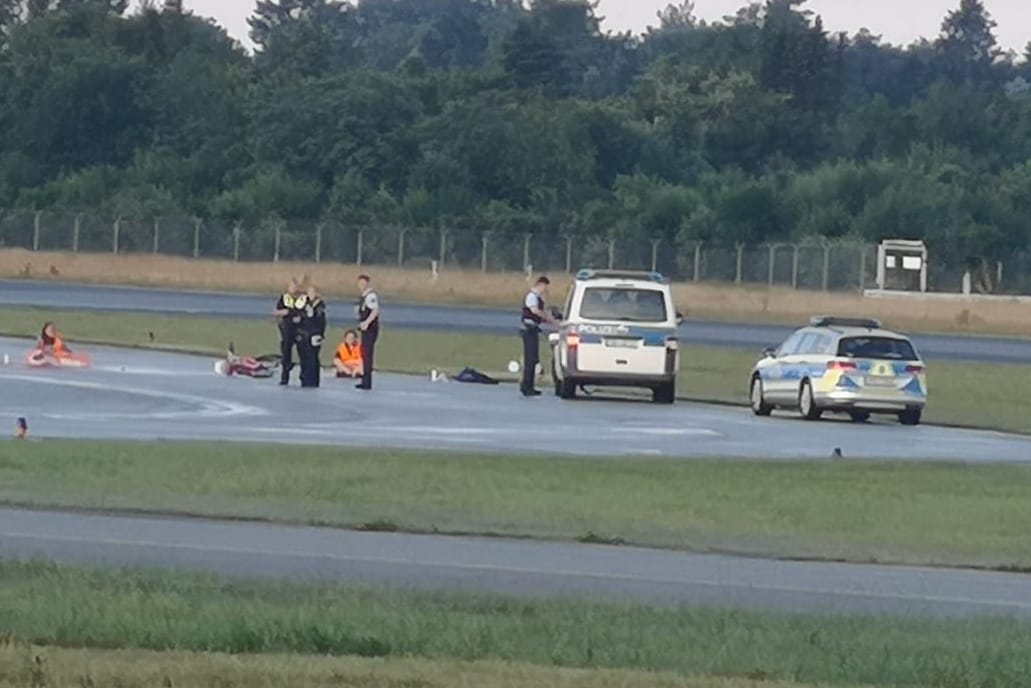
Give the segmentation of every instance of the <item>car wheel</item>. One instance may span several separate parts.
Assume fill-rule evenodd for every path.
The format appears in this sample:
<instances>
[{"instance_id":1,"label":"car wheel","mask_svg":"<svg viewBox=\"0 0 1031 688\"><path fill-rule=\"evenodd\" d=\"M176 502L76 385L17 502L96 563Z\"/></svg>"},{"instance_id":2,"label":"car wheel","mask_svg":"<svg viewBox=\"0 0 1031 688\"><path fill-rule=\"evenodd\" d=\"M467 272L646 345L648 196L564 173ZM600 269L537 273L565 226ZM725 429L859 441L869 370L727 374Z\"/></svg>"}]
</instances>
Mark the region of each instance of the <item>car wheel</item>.
<instances>
[{"instance_id":1,"label":"car wheel","mask_svg":"<svg viewBox=\"0 0 1031 688\"><path fill-rule=\"evenodd\" d=\"M750 388L750 401L753 412L756 416L770 416L773 410L773 406L766 403L764 396L763 382L757 374L753 379Z\"/></svg>"},{"instance_id":2,"label":"car wheel","mask_svg":"<svg viewBox=\"0 0 1031 688\"><path fill-rule=\"evenodd\" d=\"M865 411L851 411L850 415L853 421L857 423L864 423L870 420L871 414Z\"/></svg>"},{"instance_id":3,"label":"car wheel","mask_svg":"<svg viewBox=\"0 0 1031 688\"><path fill-rule=\"evenodd\" d=\"M674 382L667 383L653 389L652 391L654 403L670 405L675 403L676 393L676 383Z\"/></svg>"},{"instance_id":4,"label":"car wheel","mask_svg":"<svg viewBox=\"0 0 1031 688\"><path fill-rule=\"evenodd\" d=\"M902 425L909 426L916 426L921 423L922 415L921 409L907 409L907 410L899 414L899 420Z\"/></svg>"},{"instance_id":5,"label":"car wheel","mask_svg":"<svg viewBox=\"0 0 1031 688\"><path fill-rule=\"evenodd\" d=\"M822 410L816 405L811 384L809 380L803 380L799 395L799 410L802 417L806 420L814 421L820 419L822 415Z\"/></svg>"}]
</instances>

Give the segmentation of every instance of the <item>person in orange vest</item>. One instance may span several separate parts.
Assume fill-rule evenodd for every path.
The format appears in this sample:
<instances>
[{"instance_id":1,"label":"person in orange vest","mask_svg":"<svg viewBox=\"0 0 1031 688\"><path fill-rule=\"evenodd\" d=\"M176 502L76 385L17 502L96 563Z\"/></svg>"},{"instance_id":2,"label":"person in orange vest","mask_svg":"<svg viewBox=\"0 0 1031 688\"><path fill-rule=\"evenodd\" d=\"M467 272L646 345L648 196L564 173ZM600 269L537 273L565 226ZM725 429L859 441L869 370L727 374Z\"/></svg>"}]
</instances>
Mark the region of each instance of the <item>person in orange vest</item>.
<instances>
[{"instance_id":1,"label":"person in orange vest","mask_svg":"<svg viewBox=\"0 0 1031 688\"><path fill-rule=\"evenodd\" d=\"M38 343L39 350L44 354L53 356L59 359L66 358L70 358L72 354L71 350L67 347L53 322L46 322L43 327L41 333Z\"/></svg>"},{"instance_id":2,"label":"person in orange vest","mask_svg":"<svg viewBox=\"0 0 1031 688\"><path fill-rule=\"evenodd\" d=\"M349 378L356 379L362 377L364 373L364 366L361 346L358 341L357 331L347 330L344 334L343 340L339 345L335 353L333 361L337 378Z\"/></svg>"}]
</instances>

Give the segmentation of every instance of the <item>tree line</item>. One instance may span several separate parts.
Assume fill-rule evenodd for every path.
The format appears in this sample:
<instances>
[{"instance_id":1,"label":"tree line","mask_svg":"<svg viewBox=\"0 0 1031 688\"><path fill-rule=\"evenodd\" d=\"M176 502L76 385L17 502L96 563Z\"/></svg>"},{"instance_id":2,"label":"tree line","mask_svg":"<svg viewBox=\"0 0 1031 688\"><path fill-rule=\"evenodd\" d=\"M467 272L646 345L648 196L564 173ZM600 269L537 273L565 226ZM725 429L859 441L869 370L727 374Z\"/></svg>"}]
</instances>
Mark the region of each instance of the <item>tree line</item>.
<instances>
[{"instance_id":1,"label":"tree line","mask_svg":"<svg viewBox=\"0 0 1031 688\"><path fill-rule=\"evenodd\" d=\"M595 236L677 244L897 238L925 239L940 258L978 267L1028 247L1031 200L1031 57L1004 53L997 44L994 22L980 0L963 0L943 19L937 39L896 47L865 31L832 35L801 0L764 0L716 22L699 21L689 1L669 6L643 36L605 32L592 0L259 0L250 21L253 55L213 23L187 13L174 1L128 13L126 0L0 0L0 208L106 213L125 217L198 216L257 223L286 219L324 219L355 225Z\"/></svg>"}]
</instances>

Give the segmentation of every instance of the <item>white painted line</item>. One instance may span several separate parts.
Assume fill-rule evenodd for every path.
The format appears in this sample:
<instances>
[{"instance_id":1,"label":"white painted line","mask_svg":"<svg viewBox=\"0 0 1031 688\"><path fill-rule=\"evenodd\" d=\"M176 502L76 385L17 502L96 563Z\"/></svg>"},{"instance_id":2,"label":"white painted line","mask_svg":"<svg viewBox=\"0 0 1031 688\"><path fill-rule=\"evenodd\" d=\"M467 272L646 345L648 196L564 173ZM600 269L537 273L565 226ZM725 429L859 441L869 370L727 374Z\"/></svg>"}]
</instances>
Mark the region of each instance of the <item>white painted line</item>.
<instances>
[{"instance_id":1,"label":"white painted line","mask_svg":"<svg viewBox=\"0 0 1031 688\"><path fill-rule=\"evenodd\" d=\"M270 415L267 410L239 403L192 395L87 381L44 377L35 375L10 375L5 378L27 382L63 387L114 392L151 398L175 401L200 407L194 410L177 412L158 412L143 414L78 414L90 418L121 418L144 417L151 418L212 417L263 416ZM50 414L55 418L72 418L77 414L73 412L66 414Z\"/></svg>"},{"instance_id":2,"label":"white painted line","mask_svg":"<svg viewBox=\"0 0 1031 688\"><path fill-rule=\"evenodd\" d=\"M969 597L925 594L880 592L851 589L841 589L760 583L746 583L705 578L676 578L599 572L595 570L547 569L489 564L457 563L453 561L420 561L409 558L318 553L295 550L266 550L236 546L222 546L126 539L88 537L84 538L15 532L0 532L0 538L22 540L165 550L260 556L293 559L325 560L343 563L364 563L382 565L452 569L479 572L534 575L554 577L675 586L693 586L740 590L855 598L918 602L940 604L960 604L1008 609L1031 610L1031 600L987 598L979 599Z\"/></svg>"}]
</instances>

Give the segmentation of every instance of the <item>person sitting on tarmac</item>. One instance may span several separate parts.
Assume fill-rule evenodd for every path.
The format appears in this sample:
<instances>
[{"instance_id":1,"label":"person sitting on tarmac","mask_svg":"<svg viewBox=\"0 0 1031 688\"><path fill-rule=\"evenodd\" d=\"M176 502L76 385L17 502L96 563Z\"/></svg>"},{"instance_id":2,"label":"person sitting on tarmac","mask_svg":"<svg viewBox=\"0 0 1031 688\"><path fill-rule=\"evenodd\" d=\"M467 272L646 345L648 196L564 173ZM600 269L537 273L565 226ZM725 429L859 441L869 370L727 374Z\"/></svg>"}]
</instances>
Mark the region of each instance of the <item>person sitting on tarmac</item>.
<instances>
[{"instance_id":1,"label":"person sitting on tarmac","mask_svg":"<svg viewBox=\"0 0 1031 688\"><path fill-rule=\"evenodd\" d=\"M72 357L72 353L57 330L54 323L48 321L43 326L38 343L38 348L40 352L46 355L53 356L59 359Z\"/></svg>"},{"instance_id":2,"label":"person sitting on tarmac","mask_svg":"<svg viewBox=\"0 0 1031 688\"><path fill-rule=\"evenodd\" d=\"M357 333L353 330L347 330L342 341L335 352L333 364L338 378L349 378L356 379L361 377L364 373L364 367L361 346L359 342Z\"/></svg>"}]
</instances>

